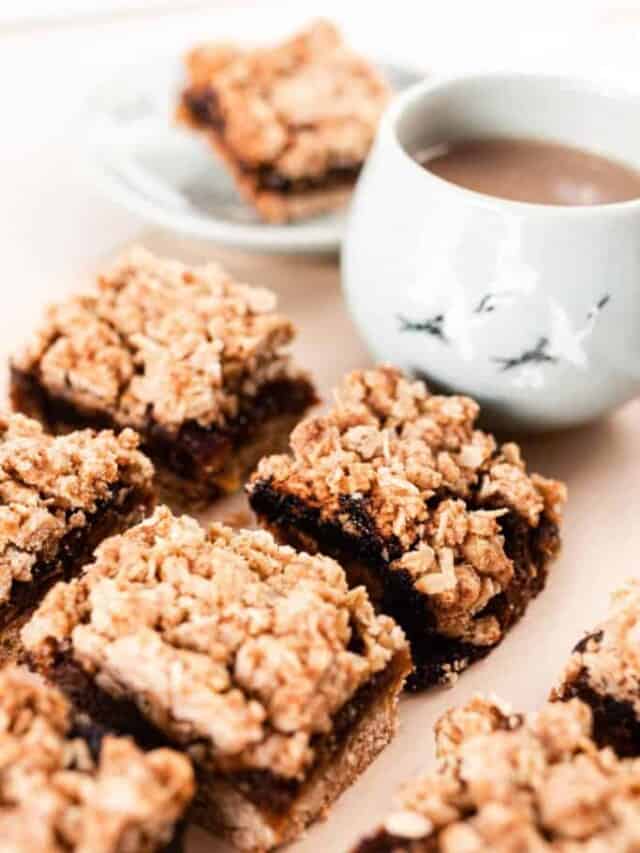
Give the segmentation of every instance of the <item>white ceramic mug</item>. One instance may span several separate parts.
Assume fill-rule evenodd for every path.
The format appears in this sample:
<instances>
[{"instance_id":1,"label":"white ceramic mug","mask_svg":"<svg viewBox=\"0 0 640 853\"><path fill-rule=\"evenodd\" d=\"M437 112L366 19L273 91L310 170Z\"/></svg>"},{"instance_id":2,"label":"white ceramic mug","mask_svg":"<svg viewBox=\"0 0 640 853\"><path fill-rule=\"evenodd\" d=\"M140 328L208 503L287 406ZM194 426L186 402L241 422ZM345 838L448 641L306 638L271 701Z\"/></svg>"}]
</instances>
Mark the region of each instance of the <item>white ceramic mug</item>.
<instances>
[{"instance_id":1,"label":"white ceramic mug","mask_svg":"<svg viewBox=\"0 0 640 853\"><path fill-rule=\"evenodd\" d=\"M441 142L499 136L546 139L595 151L640 169L640 94L583 81L552 77L511 74L478 74L419 83L395 99L383 119L374 146L355 192L342 258L343 284L352 315L376 358L418 373L439 386L471 395L480 401L493 424L532 429L558 428L590 421L640 392L640 200L584 207L564 207L507 201L474 192L443 180L420 166L413 155Z\"/></svg>"}]
</instances>

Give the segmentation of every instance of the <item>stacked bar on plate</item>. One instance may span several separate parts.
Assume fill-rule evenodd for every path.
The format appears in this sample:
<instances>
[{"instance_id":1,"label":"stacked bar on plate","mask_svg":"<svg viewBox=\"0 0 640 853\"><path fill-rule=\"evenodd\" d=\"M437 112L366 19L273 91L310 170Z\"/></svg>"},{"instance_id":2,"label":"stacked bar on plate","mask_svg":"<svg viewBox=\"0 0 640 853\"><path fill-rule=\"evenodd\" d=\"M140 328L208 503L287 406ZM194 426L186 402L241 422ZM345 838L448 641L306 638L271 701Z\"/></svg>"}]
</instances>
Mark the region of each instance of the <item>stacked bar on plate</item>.
<instances>
[{"instance_id":1,"label":"stacked bar on plate","mask_svg":"<svg viewBox=\"0 0 640 853\"><path fill-rule=\"evenodd\" d=\"M126 533L103 542L81 578L55 586L21 634L31 664L64 690L74 703L96 723L130 733L145 747L171 743L190 754L198 769L199 786L194 810L197 820L246 849L267 849L295 837L351 783L393 736L396 724L396 702L411 662L402 632L389 617L375 615L363 587L349 590L341 567L329 558L298 553L275 544L270 534L262 531L235 531L216 524L205 531L193 518L175 516L161 507L154 516Z\"/></svg>"},{"instance_id":2,"label":"stacked bar on plate","mask_svg":"<svg viewBox=\"0 0 640 853\"><path fill-rule=\"evenodd\" d=\"M517 444L498 445L493 436L475 428L478 405L468 397L432 395L423 382L412 380L390 366L350 373L336 392L334 406L325 414L307 418L291 433L291 453L262 459L248 486L250 503L259 519L282 539L310 551L330 554L344 566L353 584L364 582L381 611L393 616L410 639L415 668L408 685L414 689L454 681L462 670L496 646L545 584L549 562L559 549L559 526L566 493L564 484L527 472Z\"/></svg>"},{"instance_id":3,"label":"stacked bar on plate","mask_svg":"<svg viewBox=\"0 0 640 853\"><path fill-rule=\"evenodd\" d=\"M161 259L138 247L125 253L99 279L95 288L50 308L41 330L12 362L12 395L15 408L37 418L54 432L82 426L131 427L139 431L145 451L153 458L162 483L173 499L189 503L237 491L261 455L283 445L291 428L316 397L308 376L293 365L287 348L295 333L290 320L275 312L276 297L269 291L237 282L215 263L193 268L177 261Z\"/></svg>"},{"instance_id":4,"label":"stacked bar on plate","mask_svg":"<svg viewBox=\"0 0 640 853\"><path fill-rule=\"evenodd\" d=\"M274 48L249 50L227 44L210 44L194 49L186 60L189 79L178 112L178 119L203 134L231 172L242 195L253 205L264 220L274 223L297 220L338 208L348 199L375 136L378 122L389 97L388 86L370 63L349 50L332 24L320 20L298 35Z\"/></svg>"}]
</instances>

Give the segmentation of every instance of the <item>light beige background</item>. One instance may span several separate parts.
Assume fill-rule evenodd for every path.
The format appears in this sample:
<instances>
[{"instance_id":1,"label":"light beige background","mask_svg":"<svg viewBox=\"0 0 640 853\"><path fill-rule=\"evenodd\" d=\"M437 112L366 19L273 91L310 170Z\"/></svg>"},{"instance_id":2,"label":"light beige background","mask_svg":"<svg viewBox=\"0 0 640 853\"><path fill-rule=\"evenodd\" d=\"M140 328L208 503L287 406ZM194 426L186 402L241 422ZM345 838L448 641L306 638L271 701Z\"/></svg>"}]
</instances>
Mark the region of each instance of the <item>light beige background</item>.
<instances>
[{"instance_id":1,"label":"light beige background","mask_svg":"<svg viewBox=\"0 0 640 853\"><path fill-rule=\"evenodd\" d=\"M159 55L175 52L202 35L273 35L290 29L320 8L304 1L272 7L244 2L241 9L197 13L121 16L46 26L15 24L0 29L1 154L0 159L0 371L8 355L32 329L44 303L87 281L94 267L121 246L135 240L187 260L220 259L245 280L273 287L280 295L282 308L293 316L301 331L296 347L300 360L311 368L324 396L345 370L365 365L368 359L341 305L337 260L321 258L280 259L221 251L146 229L140 220L107 204L95 191L86 167L77 117L84 98L115 67L135 61L141 53ZM398 738L337 805L328 819L290 849L296 853L341 853L376 823L388 807L391 793L400 781L432 762L432 723L445 708L479 690L497 692L520 708L532 708L543 701L571 646L604 611L610 589L637 570L639 497L640 403L631 403L608 421L580 431L523 442L531 465L546 474L567 479L570 492L562 555L552 569L548 587L500 649L466 673L454 689L403 699ZM336 16L357 42L379 55L445 70L465 68L520 68L606 74L637 84L640 11L638 4L591 0L527 3L482 2L398 2L393 4L325 3L321 10ZM224 847L196 830L190 834L189 853L212 853ZM240 497L216 512L224 516L244 503Z\"/></svg>"}]
</instances>

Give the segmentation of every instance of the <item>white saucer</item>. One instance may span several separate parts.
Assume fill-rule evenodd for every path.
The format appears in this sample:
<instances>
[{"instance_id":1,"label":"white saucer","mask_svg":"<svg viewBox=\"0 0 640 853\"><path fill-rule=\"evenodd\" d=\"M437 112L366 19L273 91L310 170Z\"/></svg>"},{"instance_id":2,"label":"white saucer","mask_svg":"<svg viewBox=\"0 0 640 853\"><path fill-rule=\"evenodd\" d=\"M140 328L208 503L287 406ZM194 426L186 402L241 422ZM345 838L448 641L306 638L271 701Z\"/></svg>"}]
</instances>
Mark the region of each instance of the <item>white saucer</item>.
<instances>
[{"instance_id":1,"label":"white saucer","mask_svg":"<svg viewBox=\"0 0 640 853\"><path fill-rule=\"evenodd\" d=\"M112 200L152 222L178 233L250 250L273 252L329 252L338 250L343 231L344 213L320 216L303 222L279 226L264 224L239 197L229 176L217 162L206 142L173 124L173 113L182 81L181 63L174 58L124 70L97 90L87 104L84 119L92 162L99 185ZM382 70L397 92L421 78L424 74L384 64Z\"/></svg>"}]
</instances>

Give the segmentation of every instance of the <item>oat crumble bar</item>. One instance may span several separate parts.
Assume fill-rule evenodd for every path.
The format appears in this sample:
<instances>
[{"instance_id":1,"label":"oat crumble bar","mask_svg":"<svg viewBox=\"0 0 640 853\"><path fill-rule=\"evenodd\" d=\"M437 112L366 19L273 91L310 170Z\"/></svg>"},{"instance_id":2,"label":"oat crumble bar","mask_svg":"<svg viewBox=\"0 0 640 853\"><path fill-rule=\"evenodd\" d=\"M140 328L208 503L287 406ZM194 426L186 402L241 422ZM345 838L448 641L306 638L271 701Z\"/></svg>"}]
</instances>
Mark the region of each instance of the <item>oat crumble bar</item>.
<instances>
[{"instance_id":1,"label":"oat crumble bar","mask_svg":"<svg viewBox=\"0 0 640 853\"><path fill-rule=\"evenodd\" d=\"M139 522L150 512L153 502L152 488L153 466L138 450L138 436L130 429L116 435L110 431L81 430L58 438L44 433L40 424L21 415L0 413L0 662L18 656L20 627L56 580L73 577L91 557L93 549L102 539Z\"/></svg>"},{"instance_id":2,"label":"oat crumble bar","mask_svg":"<svg viewBox=\"0 0 640 853\"><path fill-rule=\"evenodd\" d=\"M264 220L274 223L300 219L335 209L346 202L373 141L379 119L389 97L389 87L370 64L347 47L335 27L326 21L318 21L306 30L272 49L243 50L232 45L208 44L194 49L186 59L189 80L178 110L178 120L202 133L231 172L242 196L252 204Z\"/></svg>"},{"instance_id":3,"label":"oat crumble bar","mask_svg":"<svg viewBox=\"0 0 640 853\"><path fill-rule=\"evenodd\" d=\"M607 618L577 644L557 686L552 693L552 699L564 700L576 697L590 705L594 718L594 736L599 744L611 746L621 756L640 756L640 581L632 579L613 594Z\"/></svg>"},{"instance_id":4,"label":"oat crumble bar","mask_svg":"<svg viewBox=\"0 0 640 853\"><path fill-rule=\"evenodd\" d=\"M640 847L640 760L620 759L609 749L599 749L592 737L591 710L578 700L548 704L536 714L516 715L497 702L475 698L467 706L448 713L436 728L439 758L437 769L407 785L399 794L396 807L378 831L358 844L353 853L558 853L635 853Z\"/></svg>"},{"instance_id":5,"label":"oat crumble bar","mask_svg":"<svg viewBox=\"0 0 640 853\"><path fill-rule=\"evenodd\" d=\"M25 669L10 666L0 670L0 849L5 853L150 853L179 849L179 823L193 794L194 780L190 761L169 748L143 753L131 740L99 732L72 714L68 702L59 691Z\"/></svg>"},{"instance_id":6,"label":"oat crumble bar","mask_svg":"<svg viewBox=\"0 0 640 853\"><path fill-rule=\"evenodd\" d=\"M325 810L389 741L395 731L397 697L411 662L402 631L387 616L376 616L363 588L349 590L342 568L330 558L308 555L277 545L266 531L234 531L218 523L205 530L193 518L174 516L162 506L149 521L103 543L83 577L55 586L21 634L31 664L63 688L77 706L95 720L132 734L144 746L166 743L185 749L198 765L199 784L194 818L246 850L265 850L291 839Z\"/></svg>"},{"instance_id":7,"label":"oat crumble bar","mask_svg":"<svg viewBox=\"0 0 640 853\"><path fill-rule=\"evenodd\" d=\"M216 264L192 268L177 261L158 258L140 247L125 252L98 280L95 288L49 308L44 325L12 363L12 395L14 407L41 420L52 431L62 431L71 426L132 427L140 433L144 448L155 461L162 484L174 498L186 503L210 499L238 489L261 455L282 446L296 421L316 398L308 377L292 365L287 348L295 333L290 320L275 312L276 298L270 291L236 282Z\"/></svg>"},{"instance_id":8,"label":"oat crumble bar","mask_svg":"<svg viewBox=\"0 0 640 853\"><path fill-rule=\"evenodd\" d=\"M468 397L431 395L423 382L411 380L390 366L350 373L338 390L330 412L301 421L290 437L291 453L262 459L247 488L252 508L261 522L281 539L310 551L330 554L344 566L353 582L365 582L378 607L402 625L411 643L415 669L407 685L416 690L438 683L452 683L464 668L493 649L545 584L548 561L558 552L560 514L566 496L563 484L527 472L517 444L497 445L493 436L474 428L479 406Z\"/></svg>"}]
</instances>

